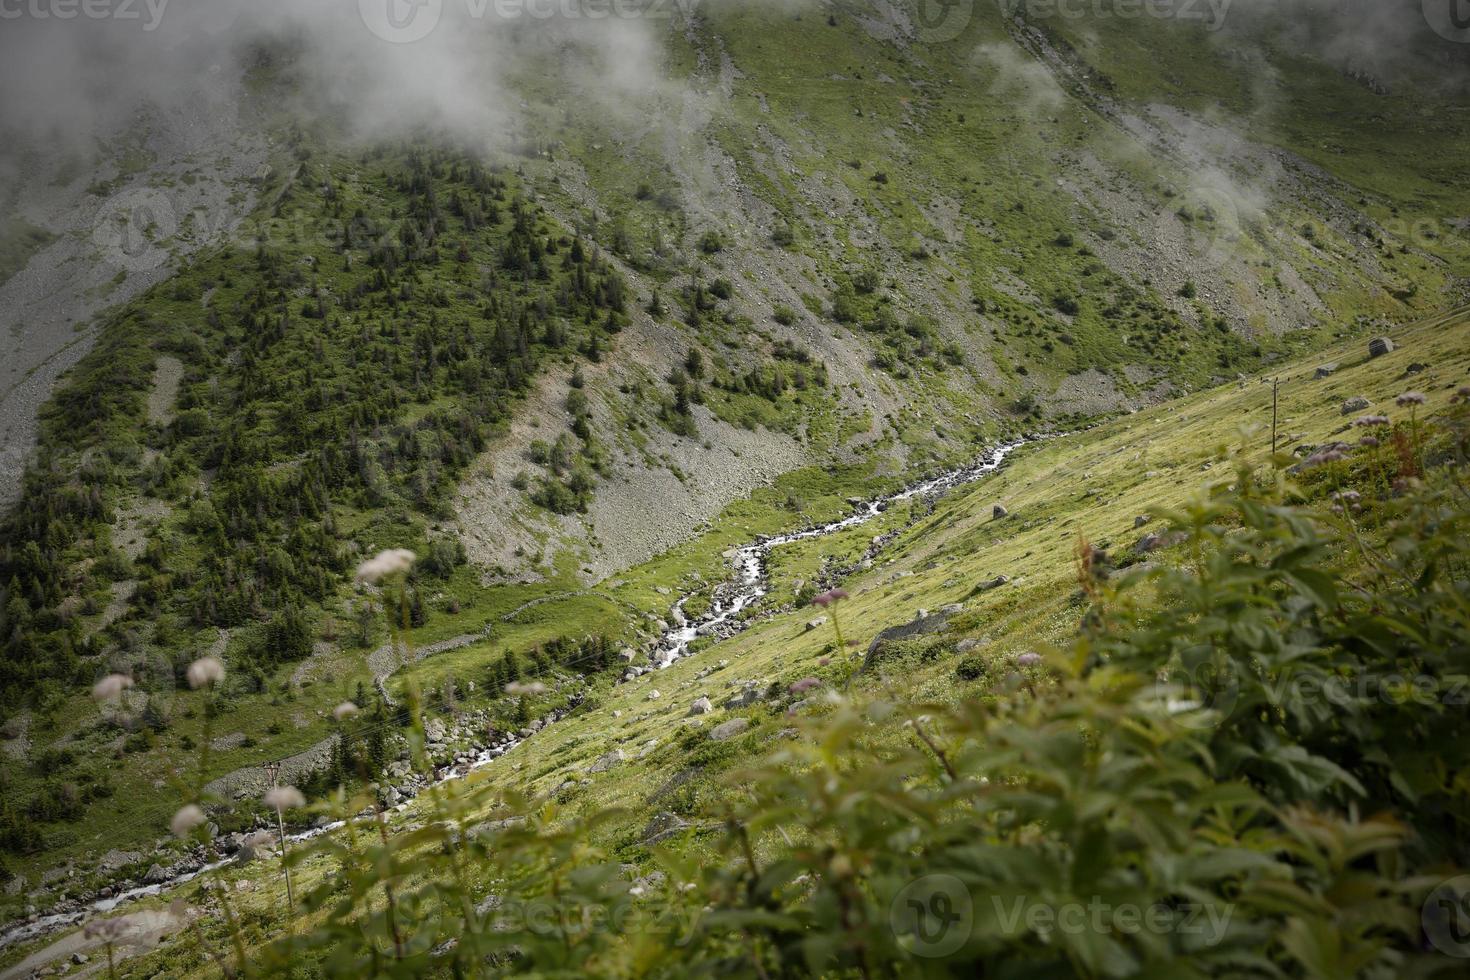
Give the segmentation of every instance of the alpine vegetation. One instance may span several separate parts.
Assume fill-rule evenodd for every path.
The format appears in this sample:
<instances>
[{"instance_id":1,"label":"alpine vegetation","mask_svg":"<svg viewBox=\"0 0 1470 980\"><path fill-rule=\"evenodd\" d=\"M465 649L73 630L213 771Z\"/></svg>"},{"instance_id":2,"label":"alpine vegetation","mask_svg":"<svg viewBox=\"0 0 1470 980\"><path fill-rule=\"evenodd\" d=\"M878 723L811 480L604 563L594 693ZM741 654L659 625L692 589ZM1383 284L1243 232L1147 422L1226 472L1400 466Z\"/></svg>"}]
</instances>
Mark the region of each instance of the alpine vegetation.
<instances>
[{"instance_id":1,"label":"alpine vegetation","mask_svg":"<svg viewBox=\"0 0 1470 980\"><path fill-rule=\"evenodd\" d=\"M0 6L0 844L0 976L215 977L1405 977L1461 976L1470 962L1470 379L1470 35L1449 5L1396 0L1115 4L845 0L590 3L40 2Z\"/></svg>"}]
</instances>

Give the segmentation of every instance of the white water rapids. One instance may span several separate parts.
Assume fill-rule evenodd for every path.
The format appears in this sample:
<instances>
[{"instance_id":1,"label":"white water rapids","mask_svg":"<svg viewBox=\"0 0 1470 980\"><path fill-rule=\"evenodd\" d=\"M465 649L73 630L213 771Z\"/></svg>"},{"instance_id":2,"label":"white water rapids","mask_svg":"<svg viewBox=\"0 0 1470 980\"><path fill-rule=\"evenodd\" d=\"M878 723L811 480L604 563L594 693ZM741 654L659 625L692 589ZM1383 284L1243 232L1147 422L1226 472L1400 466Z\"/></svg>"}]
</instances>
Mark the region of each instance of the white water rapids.
<instances>
[{"instance_id":1,"label":"white water rapids","mask_svg":"<svg viewBox=\"0 0 1470 980\"><path fill-rule=\"evenodd\" d=\"M797 532L767 537L737 549L734 555L735 576L723 591L733 593L717 599L697 621L674 624L662 635L651 662L659 670L688 655L693 640L733 621L742 611L768 594L767 559L772 550L787 544L834 534L869 522L893 504L918 497L942 493L957 486L976 481L998 469L1008 455L1031 439L1022 439L985 452L975 463L918 483L895 494L862 503L846 518ZM13 923L0 934L0 950L81 923L96 914L106 913L139 898L157 895L231 863L234 857L219 860L161 882L140 886L107 898L96 900L75 911L38 916L33 920ZM436 782L442 783L457 779L492 762L521 743L517 738L478 752L469 763L446 768ZM286 836L288 843L304 841L342 827L341 821ZM674 603L677 610L692 596L685 596Z\"/></svg>"}]
</instances>

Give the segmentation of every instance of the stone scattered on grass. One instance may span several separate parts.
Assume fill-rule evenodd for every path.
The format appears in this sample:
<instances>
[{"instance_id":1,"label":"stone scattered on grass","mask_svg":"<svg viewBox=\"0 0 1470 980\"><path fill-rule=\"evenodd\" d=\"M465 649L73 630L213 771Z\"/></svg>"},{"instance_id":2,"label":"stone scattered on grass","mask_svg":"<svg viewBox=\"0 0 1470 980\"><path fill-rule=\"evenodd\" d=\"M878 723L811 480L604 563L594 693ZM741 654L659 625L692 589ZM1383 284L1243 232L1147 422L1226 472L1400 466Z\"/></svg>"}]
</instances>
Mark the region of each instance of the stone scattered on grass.
<instances>
[{"instance_id":1,"label":"stone scattered on grass","mask_svg":"<svg viewBox=\"0 0 1470 980\"><path fill-rule=\"evenodd\" d=\"M749 720L744 718L734 718L722 723L711 730L708 736L715 741L722 741L727 740L745 732L750 726Z\"/></svg>"}]
</instances>

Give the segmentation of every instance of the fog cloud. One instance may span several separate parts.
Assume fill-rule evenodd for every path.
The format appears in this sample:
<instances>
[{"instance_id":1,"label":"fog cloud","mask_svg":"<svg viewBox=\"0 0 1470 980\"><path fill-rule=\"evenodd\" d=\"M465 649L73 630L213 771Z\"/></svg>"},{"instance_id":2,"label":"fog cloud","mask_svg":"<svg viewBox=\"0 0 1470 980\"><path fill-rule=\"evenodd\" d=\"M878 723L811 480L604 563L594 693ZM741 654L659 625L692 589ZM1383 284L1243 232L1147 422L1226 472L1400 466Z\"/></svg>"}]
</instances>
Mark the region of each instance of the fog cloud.
<instances>
[{"instance_id":1,"label":"fog cloud","mask_svg":"<svg viewBox=\"0 0 1470 980\"><path fill-rule=\"evenodd\" d=\"M681 14L671 0L195 0L0 0L0 136L13 145L86 148L89 140L121 131L147 106L197 110L201 92L239 83L263 51L288 52L286 65L311 109L331 112L344 129L362 136L389 135L425 126L446 128L469 140L492 142L507 130L517 101L510 96L509 78L532 63L531 56L553 54L564 69L573 60L593 95L629 99L657 84L655 26Z\"/></svg>"}]
</instances>

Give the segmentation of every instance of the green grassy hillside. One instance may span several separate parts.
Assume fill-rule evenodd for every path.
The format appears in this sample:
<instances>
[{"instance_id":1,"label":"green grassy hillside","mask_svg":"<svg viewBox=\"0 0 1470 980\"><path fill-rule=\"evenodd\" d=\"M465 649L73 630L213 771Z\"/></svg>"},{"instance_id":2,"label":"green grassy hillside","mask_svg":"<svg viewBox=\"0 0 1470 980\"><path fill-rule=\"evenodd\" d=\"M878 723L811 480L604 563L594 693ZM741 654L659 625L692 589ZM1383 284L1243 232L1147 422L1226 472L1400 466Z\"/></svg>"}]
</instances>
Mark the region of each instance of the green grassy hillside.
<instances>
[{"instance_id":1,"label":"green grassy hillside","mask_svg":"<svg viewBox=\"0 0 1470 980\"><path fill-rule=\"evenodd\" d=\"M1375 583L1394 551L1378 556L1379 547L1409 529L1425 535L1458 533L1453 497L1442 498L1440 518L1423 525L1399 525L1390 484L1407 469L1427 466L1406 491L1445 479L1463 480L1454 445L1443 442L1445 421L1461 417L1470 360L1470 323L1463 311L1393 332L1396 351L1370 360L1365 345L1355 339L1270 372L1023 449L1001 473L927 505L893 508L878 521L848 533L780 550L772 567L772 594L756 612L751 628L694 656L624 685L611 675L580 679L562 668L545 675L550 691L527 696L548 707L569 697L581 705L570 716L527 738L524 745L470 777L424 796L392 817L393 853L400 894L418 894L436 875L468 875L468 882L499 892L501 889L533 889L551 883L552 902L626 902L625 891L604 882L599 860L626 881L660 868L667 877L639 878L640 888L662 889L661 881L698 881L706 901L719 904L733 901L716 882L725 870L738 875L741 859L727 848L745 838L718 816L744 812L752 858L783 880L796 871L779 872L789 847L797 868L816 861L821 868L835 849L863 862L862 875L881 873L885 855L897 844L885 836L866 841L853 835L895 833L895 826L925 827L927 846L938 846L945 822L933 825L922 793L905 802L882 794L910 792L946 767L957 792L976 772L1001 772L1022 759L1041 767L1024 778L1068 787L1030 790L1034 802L1050 793L1092 793L1105 811L1139 807L1156 790L1172 800L1180 773L1154 789L1088 769L1097 783L1066 784L1067 769L1046 755L1063 747L1054 740L1080 727L1106 726L1160 740L1157 745L1187 744L1209 732L1223 749L1238 728L1189 722L1171 735L1152 726L1142 695L1125 677L1105 667L1114 659L1121 670L1138 638L1181 627L1171 623L1171 607L1140 585L1154 567L1219 576L1214 589L1250 588L1225 570L1254 567L1245 552L1218 568L1199 535L1226 532L1208 529L1227 514L1245 522L1219 540L1254 540L1256 522L1276 513L1300 536L1310 529L1327 536L1278 556L1270 568L1286 567L1305 595L1344 597L1323 599L1327 621L1336 616L1331 603L1344 602L1352 589L1375 590L1382 617L1388 613L1393 585ZM1191 946L1111 948L1111 939L1086 932L1103 946L1076 945L1077 935L1046 953L1047 942L1024 956L1044 962L1050 954L1082 976L1097 956L1125 956L1107 972L1127 973L1133 956L1186 956L1196 969L1207 970L1246 950L1268 947L1289 974L1321 975L1322 962L1348 976L1353 956L1367 956L1362 962L1397 962L1384 951L1405 948L1401 941L1355 928L1343 948L1321 937L1292 939L1290 926L1274 940L1271 917L1280 910L1248 883L1224 894L1198 885L1193 901L1227 901L1199 896L1226 894L1232 911L1256 924ZM352 858L336 847L308 846L294 867L298 897L322 885L321 907L305 920L291 920L283 906L276 872L255 864L210 876L226 886L237 927L208 912L201 920L206 948L218 944L222 956L230 928L239 928L246 943L263 942L287 930L318 928L321 942L345 941L345 935L384 928L382 921L338 924L348 931L332 941L330 899L337 875L378 881L382 863L352 871ZM542 965L566 955L597 970L636 972L640 956L650 969L675 969L681 958L708 954L708 943L726 933L714 919L689 947L661 945L658 957L642 945L670 928L670 905L648 905L648 912L622 909L634 926L606 932L571 933L581 937L559 953L540 944L563 934L510 925L522 953ZM1260 773L1248 765L1239 774L1226 775L1233 764L1218 756L1212 763L1192 757L1201 769L1238 788L1230 805L1208 793L1179 798L1210 806L1247 806L1229 823L1221 810L1209 836L1216 847L1233 847L1234 875L1277 853L1268 828L1228 830L1252 811L1251 792L1283 793L1282 805L1297 796L1314 798L1317 806L1330 808L1336 779L1325 769L1308 769L1305 756L1293 777L1306 781L1273 783L1275 769ZM1285 811L1290 832L1329 848L1368 846L1348 843L1352 835L1380 835L1376 849L1403 848L1398 860L1439 868L1440 874L1402 887L1404 895L1421 894L1451 872L1455 848L1431 837L1433 819L1400 843L1394 825L1339 822L1324 810L1311 831L1306 811ZM1395 432L1379 449L1358 448L1349 463L1309 467L1294 476L1291 496L1321 510L1302 509L1295 519L1271 502L1271 382L1279 382L1279 468L1341 439L1356 442L1359 432ZM801 584L815 576L820 561L843 564L863 552L874 534L897 531L868 571L859 570L838 582L851 595L823 611L812 607L786 609ZM444 819L484 834L486 818L509 812L530 813L530 824L496 828L499 844L485 852L478 842L459 858L468 864L439 864L427 826ZM488 646L432 655L397 678L402 691L434 692L449 674L463 678L487 660ZM634 571L612 598L632 602L648 582L680 580L699 551L722 549L729 539L695 541L684 555ZM193 939L181 937L159 951L127 961L125 974L210 970ZM876 654L866 653L879 631L912 619L915 607L948 608L948 624L911 640L880 646ZM1015 878L996 895L1017 891L1027 901L1060 901L1057 895L1087 895L1081 878L1070 884ZM1354 919L1362 907L1350 884L1302 883L1336 912ZM1439 643L1458 627L1432 612L1417 655L1421 672L1444 650ZM1308 692L1303 703L1281 702L1271 738L1286 738L1304 725L1315 709ZM1015 828L1015 844L1037 848L1030 860L1041 860L1043 828L1057 826L1058 814L1037 812ZM1344 517L1330 514L1340 489L1360 488L1365 503L1345 535ZM1448 579L1410 589L1410 594L1462 595L1454 558L1443 568ZM820 905L806 906L798 936L840 929L841 917L829 923ZM779 918L755 929L760 956L780 954ZM573 622L585 613L571 599L539 606L548 621ZM652 812L665 824L684 829L659 847L650 847L646 825ZM1404 769L1409 784L1394 784L1408 796L1433 792L1434 777ZM432 902L403 907L420 928L443 923ZM1189 539L1146 552L1138 546L1149 535L1174 531ZM720 704L751 680L760 698L739 709ZM1158 682L1184 685L1175 698L1194 692L1204 674L1161 675ZM721 528L759 520L758 501L731 512ZM838 620L849 649L839 649L831 622L813 628L804 625L818 612ZM1383 700L1374 691L1363 704L1425 711L1412 699ZM1363 414L1382 413L1392 420L1393 430L1354 426ZM211 885L184 889L191 904L213 908ZM801 955L821 958L857 948L837 940ZM975 926L983 936L1015 936L980 913ZM1229 632L1254 616L1248 603L1219 627ZM746 727L726 742L710 736L738 717ZM895 956L912 955L874 933L871 946ZM1373 762L1359 762L1346 783L1369 782ZM714 701L714 711L690 716L690 706L701 695ZM889 786L887 765L906 773L907 789ZM1409 387L1424 394L1422 404L1394 403ZM1228 713L1248 691L1205 707ZM879 897L905 881L873 877ZM1397 916L1398 900L1380 896L1380 914ZM1297 572L1284 555L1316 555ZM1007 725L1054 741L1029 744ZM1264 643L1265 634L1243 634L1227 642ZM1343 410L1348 398L1367 398L1369 407ZM817 772L830 772L827 793L813 781ZM1271 670L1288 671L1305 646ZM1121 901L1121 884L1095 885ZM1412 565L1430 556L1402 551L1400 558ZM1260 609L1273 610L1268 591L1255 598ZM1178 878L1157 880L1151 888L1180 887ZM887 815L869 830L870 806ZM1202 593L1204 604L1224 601L1225 593ZM454 754L453 746L429 746L430 755ZM1107 756L1069 766L1107 765ZM986 722L966 740L964 725ZM919 735L916 757L903 747ZM1254 506L1246 482L1263 494ZM557 900L557 874L569 875ZM1388 882L1394 863L1377 865ZM289 955L314 959L304 946ZM455 711L474 707L472 694ZM967 817L989 827L990 816ZM808 794L782 802L780 793ZM1009 513L999 518L993 509L1001 503Z\"/></svg>"},{"instance_id":2,"label":"green grassy hillside","mask_svg":"<svg viewBox=\"0 0 1470 980\"><path fill-rule=\"evenodd\" d=\"M433 132L363 147L322 119L287 119L289 72L252 79L271 111L275 158L246 233L107 317L98 341L45 409L41 452L0 535L0 704L8 765L0 782L0 862L16 883L0 897L6 919L140 879L184 787L214 789L211 817L225 835L254 825L262 763L285 759L317 794L353 778L331 754L339 701L365 702L348 734L404 736L410 691L439 711L474 713L476 735L520 729L581 692L581 708L486 771L490 783L558 797L566 815L628 806L595 840L621 850L656 809L688 814L725 796L720 775L787 723L778 711L751 710L756 736L717 752L675 724L701 693L719 705L739 681L778 691L808 675L838 681L850 660L806 600L854 565L837 618L861 651L880 630L960 602L940 645L971 640L963 688L947 650L914 648L893 675L915 699L975 692L1018 653L1066 643L1079 621L1074 558L1081 540L1124 560L1152 526L1134 520L1183 506L1211 476L1265 453L1267 376L1280 376L1283 448L1332 439L1343 399L1362 393L1378 406L1413 385L1440 411L1465 374L1464 318L1421 319L1465 302L1470 192L1456 177L1470 145L1470 121L1451 74L1430 87L1417 72L1376 87L1253 21L1223 35L1160 20L1009 18L982 2L954 38L933 42L863 3L810 7L714 6L658 35L656 83L620 102L565 97L582 70L573 41L522 66L517 125L488 151ZM679 597L698 615L729 573L728 551L756 537L841 517L851 497L887 493L1021 432L1074 433L1026 446L1001 475L928 505L899 506L858 530L778 552L750 629L660 673L615 685L625 646L640 658ZM359 560L389 546L420 555L401 598L352 581ZM89 689L114 670L135 680L122 715L98 708ZM200 655L221 657L229 680L210 694L189 690L184 671ZM560 685L525 701L503 695L506 678L537 676ZM425 654L399 669L386 616ZM1391 357L1365 361L1366 339L1388 330L1401 344ZM619 746L631 762L592 776L586 766ZM99 867L118 848L135 859ZM875 536L898 535L869 558Z\"/></svg>"}]
</instances>

